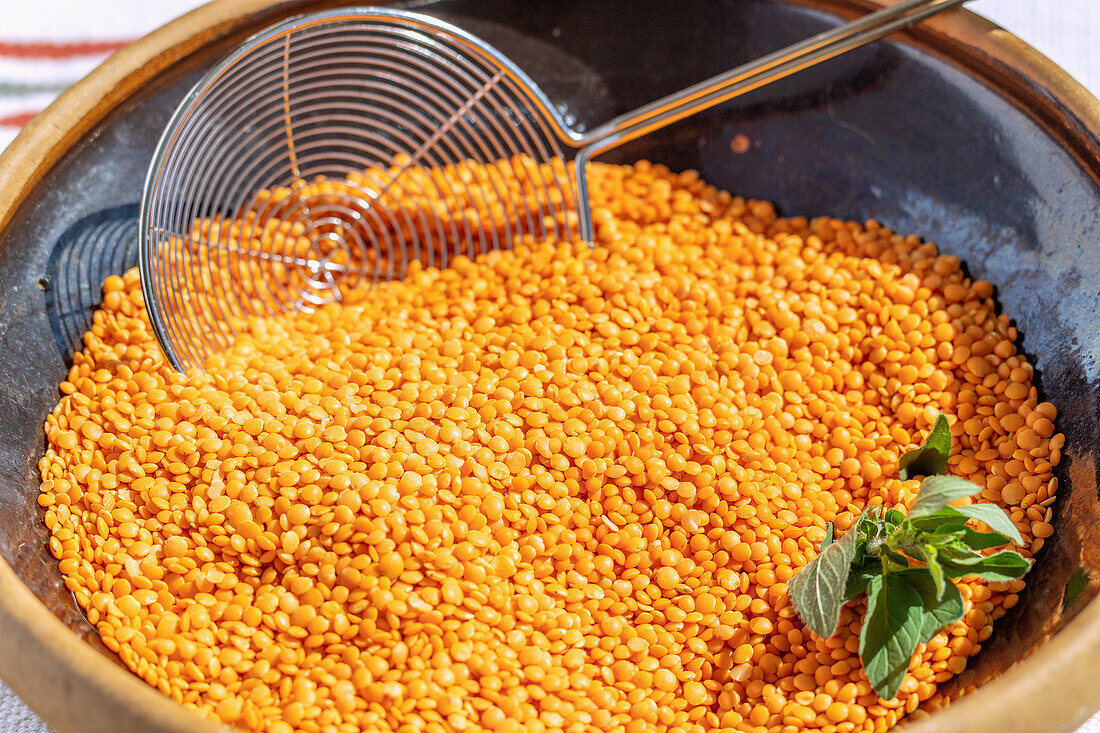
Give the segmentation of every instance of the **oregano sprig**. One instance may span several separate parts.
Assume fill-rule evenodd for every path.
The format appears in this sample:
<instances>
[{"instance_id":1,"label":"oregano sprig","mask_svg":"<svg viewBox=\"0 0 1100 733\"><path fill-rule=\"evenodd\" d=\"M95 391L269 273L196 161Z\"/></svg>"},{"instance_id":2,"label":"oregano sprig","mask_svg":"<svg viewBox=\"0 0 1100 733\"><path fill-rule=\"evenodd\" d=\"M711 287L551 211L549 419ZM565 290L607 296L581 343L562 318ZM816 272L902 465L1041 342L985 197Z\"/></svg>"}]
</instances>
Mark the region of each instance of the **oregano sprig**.
<instances>
[{"instance_id":1,"label":"oregano sprig","mask_svg":"<svg viewBox=\"0 0 1100 733\"><path fill-rule=\"evenodd\" d=\"M957 477L945 475L951 444L948 420L941 414L923 445L900 460L901 477L925 476L908 513L879 506L866 509L844 534L834 539L834 528L829 522L819 555L789 580L791 602L807 626L822 639L835 634L843 604L866 592L867 610L860 636L860 657L874 690L885 700L895 697L917 644L929 642L941 629L963 617L963 598L952 580L973 575L995 582L1020 578L1030 567L1030 562L1014 550L1004 549L985 555L984 551L1023 541L1013 522L1001 508L988 503L951 508L951 502L978 494L982 488ZM992 531L980 531L970 525L977 520Z\"/></svg>"}]
</instances>

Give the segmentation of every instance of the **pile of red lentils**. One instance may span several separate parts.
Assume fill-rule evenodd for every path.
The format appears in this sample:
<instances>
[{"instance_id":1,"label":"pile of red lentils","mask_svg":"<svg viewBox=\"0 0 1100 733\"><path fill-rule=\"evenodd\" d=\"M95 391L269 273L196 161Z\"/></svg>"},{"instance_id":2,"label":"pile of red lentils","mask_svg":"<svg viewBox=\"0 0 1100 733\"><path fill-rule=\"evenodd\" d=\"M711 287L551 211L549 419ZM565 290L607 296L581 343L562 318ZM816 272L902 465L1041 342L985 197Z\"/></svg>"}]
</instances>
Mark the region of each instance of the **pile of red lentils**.
<instances>
[{"instance_id":1,"label":"pile of red lentils","mask_svg":"<svg viewBox=\"0 0 1100 733\"><path fill-rule=\"evenodd\" d=\"M883 731L937 695L937 685L963 670L1025 584L962 581L966 616L917 649L898 696L884 701L872 692L857 655L862 605L848 604L836 637L821 640L803 627L790 604L786 584L815 554L830 520L843 532L868 504L906 505L918 484L897 479L899 456L918 445L941 410L950 417L955 446L950 471L984 486L981 498L1008 510L1033 555L1050 535L1062 436L1054 431L1055 407L1040 402L1008 316L997 315L990 283L969 280L956 258L876 224L777 218L771 205L732 197L689 174L641 164L590 167L597 243L539 242L456 262L446 270L414 268L406 277L317 312L261 322L203 371L176 373L166 364L148 324L136 271L112 278L46 428L40 501L64 579L110 649L138 676L187 707L248 730L284 733L499 731Z\"/></svg>"}]
</instances>

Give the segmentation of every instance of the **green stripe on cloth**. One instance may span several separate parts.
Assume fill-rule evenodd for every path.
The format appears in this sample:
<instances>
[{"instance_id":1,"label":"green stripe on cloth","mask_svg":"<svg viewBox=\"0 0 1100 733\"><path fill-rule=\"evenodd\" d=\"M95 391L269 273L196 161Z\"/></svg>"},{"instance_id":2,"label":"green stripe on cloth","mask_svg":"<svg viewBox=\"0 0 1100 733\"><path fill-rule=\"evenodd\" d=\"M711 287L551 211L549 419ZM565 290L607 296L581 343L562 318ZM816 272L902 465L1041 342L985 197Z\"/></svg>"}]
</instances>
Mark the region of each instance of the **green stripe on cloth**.
<instances>
[{"instance_id":1,"label":"green stripe on cloth","mask_svg":"<svg viewBox=\"0 0 1100 733\"><path fill-rule=\"evenodd\" d=\"M31 83L0 80L0 96L11 97L18 97L44 93L59 93L67 88L72 83L59 83L55 82L43 83Z\"/></svg>"}]
</instances>

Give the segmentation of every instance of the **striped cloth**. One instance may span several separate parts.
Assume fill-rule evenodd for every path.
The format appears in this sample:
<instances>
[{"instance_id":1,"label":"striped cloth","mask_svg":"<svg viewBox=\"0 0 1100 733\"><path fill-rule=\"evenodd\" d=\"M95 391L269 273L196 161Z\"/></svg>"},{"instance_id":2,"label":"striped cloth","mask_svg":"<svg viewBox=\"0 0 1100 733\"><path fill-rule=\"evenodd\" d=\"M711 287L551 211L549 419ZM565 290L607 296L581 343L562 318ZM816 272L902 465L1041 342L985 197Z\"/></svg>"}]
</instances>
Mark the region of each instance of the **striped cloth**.
<instances>
[{"instance_id":1,"label":"striped cloth","mask_svg":"<svg viewBox=\"0 0 1100 733\"><path fill-rule=\"evenodd\" d=\"M57 94L92 70L114 51L161 24L200 5L202 0L46 0L46 2L4 2L3 19L0 23L0 150L6 147L25 123L52 101Z\"/></svg>"},{"instance_id":2,"label":"striped cloth","mask_svg":"<svg viewBox=\"0 0 1100 733\"><path fill-rule=\"evenodd\" d=\"M5 147L24 124L44 107L60 92L94 68L106 55L124 45L126 41L82 41L60 42L28 41L0 41L0 147Z\"/></svg>"}]
</instances>

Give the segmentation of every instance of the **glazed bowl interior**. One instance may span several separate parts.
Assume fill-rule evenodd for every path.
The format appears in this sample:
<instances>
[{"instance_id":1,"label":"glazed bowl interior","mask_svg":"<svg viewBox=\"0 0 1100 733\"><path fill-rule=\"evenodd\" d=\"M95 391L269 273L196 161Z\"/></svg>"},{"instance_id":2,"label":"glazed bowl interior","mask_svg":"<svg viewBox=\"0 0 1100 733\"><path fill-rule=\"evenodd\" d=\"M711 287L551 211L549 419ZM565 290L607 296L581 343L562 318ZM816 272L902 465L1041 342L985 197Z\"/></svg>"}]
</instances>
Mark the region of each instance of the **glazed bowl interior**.
<instances>
[{"instance_id":1,"label":"glazed bowl interior","mask_svg":"<svg viewBox=\"0 0 1100 733\"><path fill-rule=\"evenodd\" d=\"M994 282L1000 304L1021 330L1023 347L1038 369L1041 394L1059 409L1058 427L1067 437L1055 514L1056 533L1040 554L1027 589L966 673L952 683L958 691L979 684L1044 642L1093 599L1100 566L1092 539L1098 512L1095 449L1099 446L1100 336L1094 309L1100 284L1100 177L1095 134L1079 127L1053 103L1030 104L1044 93L1017 80L1013 95L989 80L997 75L995 64L979 74L949 47L917 34L904 42L880 42L700 115L615 152L612 163L646 158L679 169L696 168L707 181L740 195L773 201L782 214L878 220L898 232L918 234L965 261L972 276ZM98 300L101 280L136 264L136 215L144 174L157 140L172 110L195 79L241 35L206 46L148 81L47 171L0 233L0 555L49 610L93 646L99 640L60 581L37 503L37 463L44 449L42 425ZM484 37L525 68L578 130L833 25L839 20L827 2L795 4L773 0L686 0L677 3L624 1L533 3L523 0L441 0L416 6Z\"/></svg>"}]
</instances>

